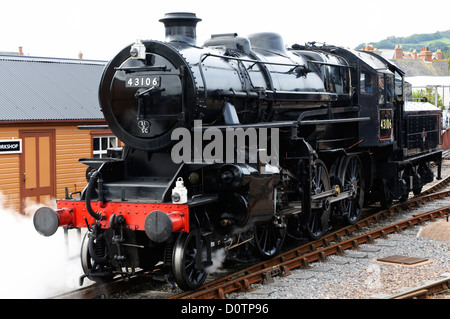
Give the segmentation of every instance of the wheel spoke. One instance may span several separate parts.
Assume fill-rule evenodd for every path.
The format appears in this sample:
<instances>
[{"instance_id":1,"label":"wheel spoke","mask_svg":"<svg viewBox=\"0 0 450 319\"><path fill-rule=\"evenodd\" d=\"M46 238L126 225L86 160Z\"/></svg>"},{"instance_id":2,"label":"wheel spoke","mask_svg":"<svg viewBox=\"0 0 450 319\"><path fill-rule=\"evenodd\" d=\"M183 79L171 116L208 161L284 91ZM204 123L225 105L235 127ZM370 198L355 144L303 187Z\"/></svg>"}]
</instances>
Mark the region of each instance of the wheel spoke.
<instances>
[{"instance_id":1,"label":"wheel spoke","mask_svg":"<svg viewBox=\"0 0 450 319\"><path fill-rule=\"evenodd\" d=\"M349 190L353 189L355 192L355 197L344 200L342 204L343 212L347 220L350 224L354 224L361 217L362 206L364 199L363 181L362 174L362 164L357 156L351 156L350 158L344 159L345 163L343 167L341 167L343 171L341 176L343 176L343 180L344 190Z\"/></svg>"},{"instance_id":2,"label":"wheel spoke","mask_svg":"<svg viewBox=\"0 0 450 319\"><path fill-rule=\"evenodd\" d=\"M206 278L206 271L203 267L199 270L196 266L198 254L201 254L202 249L198 249L196 246L196 236L200 236L195 230L190 233L181 233L176 243L173 254L173 274L178 285L181 289L188 290L195 289L202 285ZM204 247L205 244L204 240L200 240L201 247Z\"/></svg>"},{"instance_id":3,"label":"wheel spoke","mask_svg":"<svg viewBox=\"0 0 450 319\"><path fill-rule=\"evenodd\" d=\"M321 209L315 209L310 212L311 215L308 218L306 229L308 231L310 238L317 239L323 236L328 229L329 210ZM316 160L312 168L312 195L320 194L330 188L330 181L328 172L324 163L320 160Z\"/></svg>"},{"instance_id":4,"label":"wheel spoke","mask_svg":"<svg viewBox=\"0 0 450 319\"><path fill-rule=\"evenodd\" d=\"M322 174L322 168L323 167L319 166L317 175L316 182L318 187L317 188L321 190L322 192L323 190L323 184L321 180Z\"/></svg>"},{"instance_id":5,"label":"wheel spoke","mask_svg":"<svg viewBox=\"0 0 450 319\"><path fill-rule=\"evenodd\" d=\"M266 225L256 226L255 233L256 246L261 256L265 258L269 258L275 255L281 248L285 238L286 232L286 227L278 227L271 221Z\"/></svg>"}]
</instances>

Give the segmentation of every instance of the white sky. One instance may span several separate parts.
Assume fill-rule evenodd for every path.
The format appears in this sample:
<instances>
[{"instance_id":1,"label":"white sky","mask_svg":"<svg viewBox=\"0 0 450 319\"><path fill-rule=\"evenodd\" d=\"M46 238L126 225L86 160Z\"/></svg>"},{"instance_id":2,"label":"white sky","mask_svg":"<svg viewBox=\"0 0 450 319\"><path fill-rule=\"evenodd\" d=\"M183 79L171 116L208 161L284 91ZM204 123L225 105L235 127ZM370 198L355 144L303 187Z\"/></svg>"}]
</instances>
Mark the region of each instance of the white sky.
<instances>
[{"instance_id":1,"label":"white sky","mask_svg":"<svg viewBox=\"0 0 450 319\"><path fill-rule=\"evenodd\" d=\"M105 0L40 0L22 0L3 3L0 24L0 51L17 51L19 46L23 46L24 53L28 55L71 58L76 58L79 51L83 52L85 59L109 60L121 49L138 39L164 40L164 25L158 21L167 12L185 11L194 12L203 20L197 26L198 43L202 44L211 34L237 32L241 37L255 32L270 31L281 33L286 44L303 43L311 41L324 42L341 46L355 47L361 43L381 40L389 36L407 36L418 33L431 33L450 29L450 20L449 16L450 2L446 0L429 1L430 6L425 6L417 1L376 0L372 1L342 0L324 0L314 1L290 0L260 1L226 0L222 1L204 0L133 0L129 1Z\"/></svg>"}]
</instances>

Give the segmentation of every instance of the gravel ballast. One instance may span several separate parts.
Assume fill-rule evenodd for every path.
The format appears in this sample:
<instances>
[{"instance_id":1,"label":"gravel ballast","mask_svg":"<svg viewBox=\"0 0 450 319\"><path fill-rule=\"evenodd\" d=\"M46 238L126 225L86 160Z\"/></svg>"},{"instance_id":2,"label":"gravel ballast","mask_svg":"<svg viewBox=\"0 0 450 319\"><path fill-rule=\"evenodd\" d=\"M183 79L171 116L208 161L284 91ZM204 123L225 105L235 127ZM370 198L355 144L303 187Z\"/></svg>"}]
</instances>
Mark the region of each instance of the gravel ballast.
<instances>
[{"instance_id":1,"label":"gravel ballast","mask_svg":"<svg viewBox=\"0 0 450 319\"><path fill-rule=\"evenodd\" d=\"M424 237L417 237L418 230L413 231L408 230L402 233L389 235L388 239L377 239L374 244L361 245L358 250L346 251L343 256L329 256L326 261L314 263L307 269L292 270L292 275L285 277L275 277L273 283L262 285L255 285L256 290L249 293L230 293L229 298L261 299L265 298L276 299L307 298L329 299L350 298L381 298L388 295L397 293L405 289L419 286L424 284L428 281L438 280L441 274L450 273L449 242L438 241ZM380 263L375 260L392 255L399 255L411 257L427 258L428 262L413 266L406 266Z\"/></svg>"},{"instance_id":2,"label":"gravel ballast","mask_svg":"<svg viewBox=\"0 0 450 319\"><path fill-rule=\"evenodd\" d=\"M450 223L443 219L433 223L429 223L389 235L386 239L376 239L374 243L361 245L356 250L346 250L342 256L337 255L329 256L325 261L313 263L307 268L292 270L290 276L273 278L273 283L259 284L252 286L256 289L251 292L229 294L228 298L251 299L336 299L381 298L398 293L404 290L423 285L430 281L435 281L441 279L440 275L450 275L450 244L448 237L450 230ZM379 223L378 228L410 218L415 214L450 205L450 198L444 198L426 204L418 208L405 210L397 213L384 222ZM410 266L381 263L376 260L393 255L426 258L426 262ZM449 298L447 293L437 298Z\"/></svg>"}]
</instances>

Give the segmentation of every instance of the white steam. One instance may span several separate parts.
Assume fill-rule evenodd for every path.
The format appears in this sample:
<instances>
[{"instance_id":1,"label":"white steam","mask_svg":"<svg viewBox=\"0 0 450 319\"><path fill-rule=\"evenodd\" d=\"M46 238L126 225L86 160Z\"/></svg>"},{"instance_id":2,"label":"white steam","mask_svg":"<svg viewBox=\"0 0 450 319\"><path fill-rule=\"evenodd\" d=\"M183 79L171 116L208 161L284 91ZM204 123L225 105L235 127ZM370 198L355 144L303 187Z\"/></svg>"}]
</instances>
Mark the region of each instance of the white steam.
<instances>
[{"instance_id":1,"label":"white steam","mask_svg":"<svg viewBox=\"0 0 450 319\"><path fill-rule=\"evenodd\" d=\"M75 230L69 231L68 247L67 247L62 227L51 237L45 237L38 234L33 225L33 217L25 216L6 208L6 198L0 191L0 273L2 277L0 287L0 298L46 298L54 296L60 293L78 288L78 280L82 272L79 258L80 244L81 240Z\"/></svg>"},{"instance_id":2,"label":"white steam","mask_svg":"<svg viewBox=\"0 0 450 319\"><path fill-rule=\"evenodd\" d=\"M222 269L223 262L225 261L226 255L225 249L221 248L223 249L219 249L212 252L211 256L213 264L205 269L207 274L211 274L218 271L221 267Z\"/></svg>"}]
</instances>

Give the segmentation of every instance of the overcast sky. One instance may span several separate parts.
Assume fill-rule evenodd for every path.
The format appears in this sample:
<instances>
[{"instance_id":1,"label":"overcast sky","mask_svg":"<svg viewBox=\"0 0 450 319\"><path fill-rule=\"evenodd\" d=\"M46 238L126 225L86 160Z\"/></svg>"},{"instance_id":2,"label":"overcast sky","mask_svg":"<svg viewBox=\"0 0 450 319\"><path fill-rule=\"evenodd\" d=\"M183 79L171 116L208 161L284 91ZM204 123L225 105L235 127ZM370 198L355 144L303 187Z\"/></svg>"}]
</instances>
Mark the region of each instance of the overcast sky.
<instances>
[{"instance_id":1,"label":"overcast sky","mask_svg":"<svg viewBox=\"0 0 450 319\"><path fill-rule=\"evenodd\" d=\"M85 59L109 60L120 50L137 39L147 39L164 40L164 25L158 21L166 12L184 11L195 12L203 21L198 24L197 34L199 45L212 34L237 32L241 37L255 32L270 31L281 33L286 44L302 43L314 41L354 48L361 43L381 40L389 36L407 36L418 33L431 33L450 29L450 20L449 16L450 2L446 0L429 1L430 6L426 6L417 1L375 0L377 1L335 0L304 1L300 0L250 1L238 0L215 1L211 0L133 0L129 1L105 0L22 0L3 3L0 24L0 51L17 51L20 45L26 55L71 58L76 58L79 51L83 52Z\"/></svg>"}]
</instances>

